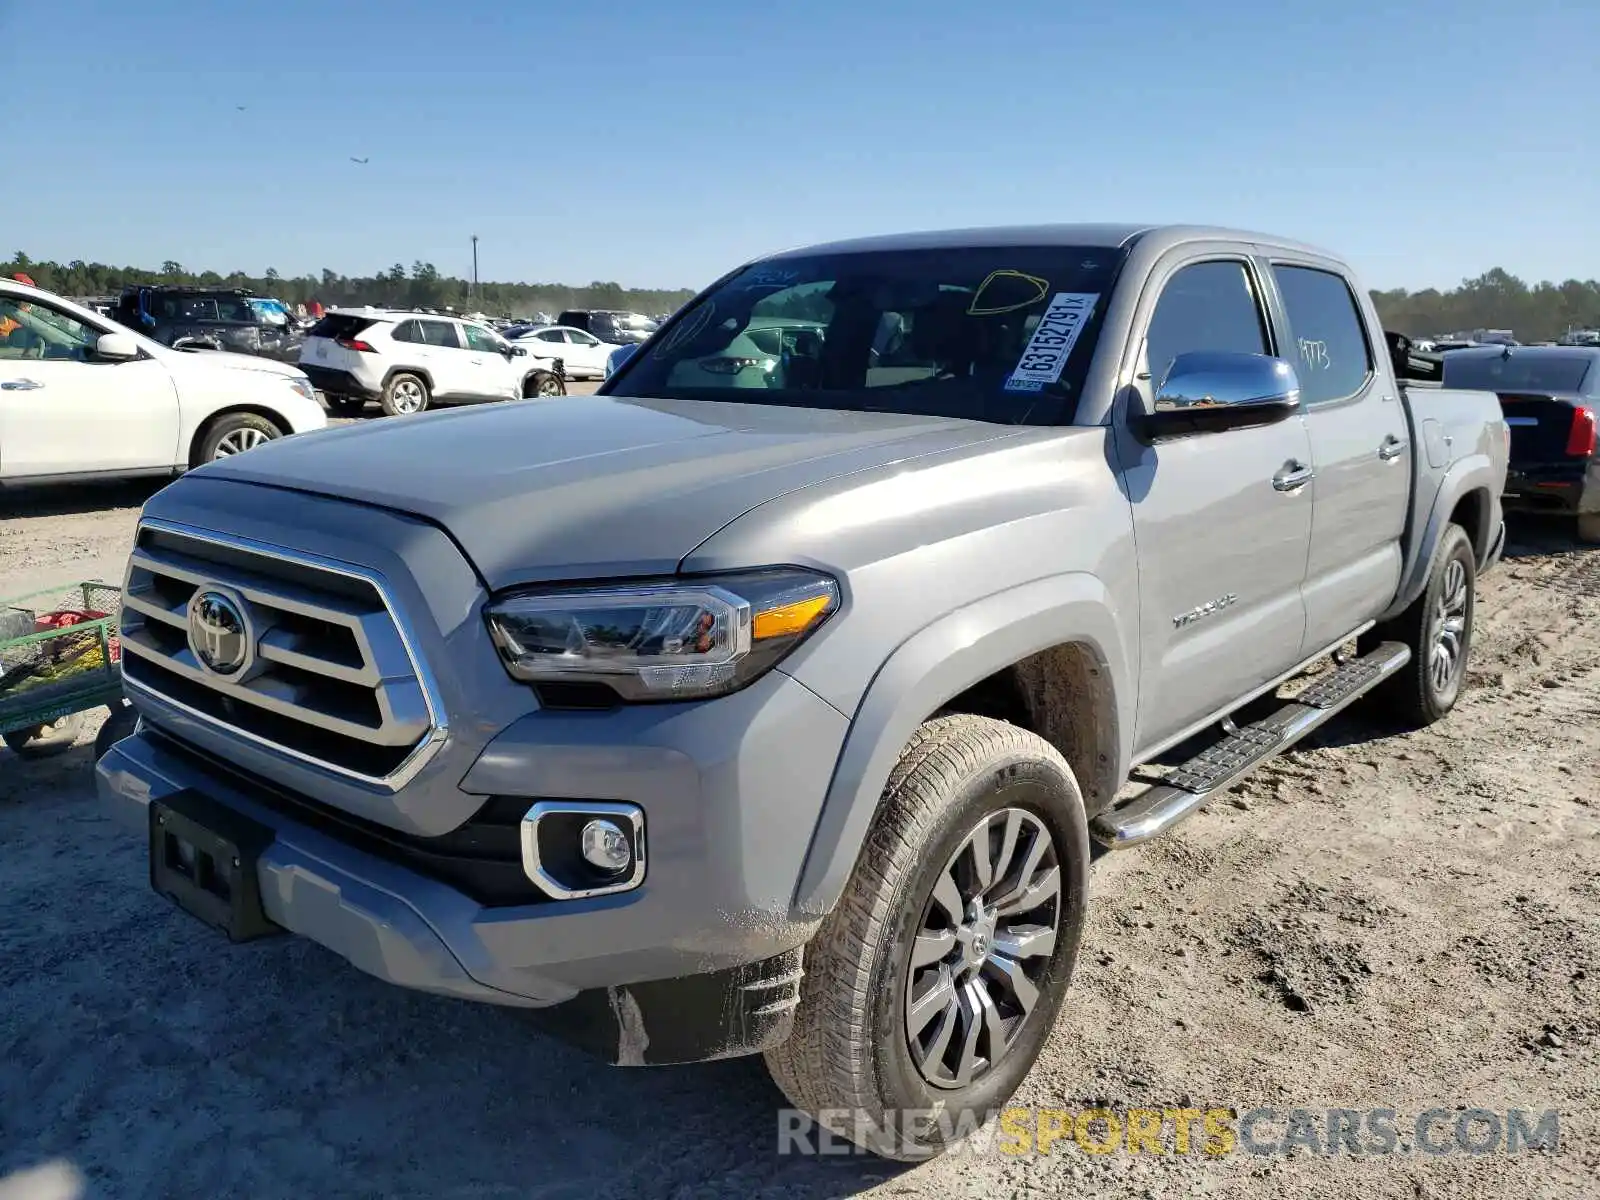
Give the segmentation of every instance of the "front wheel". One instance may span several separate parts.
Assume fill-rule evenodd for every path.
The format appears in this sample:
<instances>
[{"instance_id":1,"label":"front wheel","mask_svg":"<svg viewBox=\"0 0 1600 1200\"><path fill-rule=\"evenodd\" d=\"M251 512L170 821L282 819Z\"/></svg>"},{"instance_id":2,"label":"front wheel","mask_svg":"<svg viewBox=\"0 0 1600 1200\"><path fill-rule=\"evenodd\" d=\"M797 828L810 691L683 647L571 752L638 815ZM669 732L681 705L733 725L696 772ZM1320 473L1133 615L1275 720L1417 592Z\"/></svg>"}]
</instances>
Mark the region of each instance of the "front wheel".
<instances>
[{"instance_id":1,"label":"front wheel","mask_svg":"<svg viewBox=\"0 0 1600 1200\"><path fill-rule=\"evenodd\" d=\"M770 1073L789 1100L833 1133L887 1158L911 1162L932 1156L988 1122L1018 1088L1045 1044L1072 974L1084 916L1089 849L1082 795L1066 761L1042 738L1002 722L965 714L927 721L914 735L888 781L865 846L844 894L810 945L792 1035L765 1055Z\"/></svg>"},{"instance_id":2,"label":"front wheel","mask_svg":"<svg viewBox=\"0 0 1600 1200\"><path fill-rule=\"evenodd\" d=\"M195 463L199 465L247 451L281 436L283 431L270 419L253 413L231 413L218 418L206 431L196 450Z\"/></svg>"},{"instance_id":3,"label":"front wheel","mask_svg":"<svg viewBox=\"0 0 1600 1200\"><path fill-rule=\"evenodd\" d=\"M539 371L529 376L524 385L524 397L554 398L566 395L566 389L561 377L549 372Z\"/></svg>"},{"instance_id":4,"label":"front wheel","mask_svg":"<svg viewBox=\"0 0 1600 1200\"><path fill-rule=\"evenodd\" d=\"M1474 628L1476 559L1471 540L1461 526L1449 525L1436 548L1424 591L1403 614L1365 634L1361 644L1365 649L1384 641L1399 641L1411 648L1412 660L1373 694L1407 727L1420 728L1442 719L1455 706L1463 689Z\"/></svg>"}]
</instances>

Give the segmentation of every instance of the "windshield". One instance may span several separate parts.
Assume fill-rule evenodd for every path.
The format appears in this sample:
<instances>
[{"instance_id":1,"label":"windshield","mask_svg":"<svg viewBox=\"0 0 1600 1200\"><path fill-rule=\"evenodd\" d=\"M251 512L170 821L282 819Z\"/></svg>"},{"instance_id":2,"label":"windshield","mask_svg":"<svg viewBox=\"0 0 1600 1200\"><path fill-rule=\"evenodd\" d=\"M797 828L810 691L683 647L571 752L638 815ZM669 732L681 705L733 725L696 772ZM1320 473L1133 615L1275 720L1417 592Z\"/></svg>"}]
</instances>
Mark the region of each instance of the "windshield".
<instances>
[{"instance_id":1,"label":"windshield","mask_svg":"<svg viewBox=\"0 0 1600 1200\"><path fill-rule=\"evenodd\" d=\"M1071 420L1108 295L1125 253L1113 248L1052 246L879 251L777 258L748 266L690 307L641 354L634 356L605 389L613 395L714 400L955 417L1008 424L1058 424Z\"/></svg>"},{"instance_id":2,"label":"windshield","mask_svg":"<svg viewBox=\"0 0 1600 1200\"><path fill-rule=\"evenodd\" d=\"M1591 368L1594 356L1579 354L1541 354L1513 351L1509 354L1450 354L1444 360L1444 383L1451 387L1505 392L1520 391L1579 392L1583 390L1585 376Z\"/></svg>"}]
</instances>

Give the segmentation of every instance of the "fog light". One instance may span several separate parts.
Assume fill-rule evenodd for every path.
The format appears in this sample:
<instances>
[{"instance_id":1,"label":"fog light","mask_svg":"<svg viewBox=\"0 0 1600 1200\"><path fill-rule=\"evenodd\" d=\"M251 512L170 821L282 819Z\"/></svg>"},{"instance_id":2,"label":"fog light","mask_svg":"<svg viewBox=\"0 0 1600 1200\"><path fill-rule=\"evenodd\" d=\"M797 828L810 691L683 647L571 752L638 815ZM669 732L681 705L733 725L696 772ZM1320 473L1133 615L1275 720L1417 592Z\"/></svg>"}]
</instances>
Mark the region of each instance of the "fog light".
<instances>
[{"instance_id":1,"label":"fog light","mask_svg":"<svg viewBox=\"0 0 1600 1200\"><path fill-rule=\"evenodd\" d=\"M584 825L581 834L581 852L587 862L599 869L615 873L625 870L632 862L632 851L627 836L619 826L610 820L594 819Z\"/></svg>"}]
</instances>

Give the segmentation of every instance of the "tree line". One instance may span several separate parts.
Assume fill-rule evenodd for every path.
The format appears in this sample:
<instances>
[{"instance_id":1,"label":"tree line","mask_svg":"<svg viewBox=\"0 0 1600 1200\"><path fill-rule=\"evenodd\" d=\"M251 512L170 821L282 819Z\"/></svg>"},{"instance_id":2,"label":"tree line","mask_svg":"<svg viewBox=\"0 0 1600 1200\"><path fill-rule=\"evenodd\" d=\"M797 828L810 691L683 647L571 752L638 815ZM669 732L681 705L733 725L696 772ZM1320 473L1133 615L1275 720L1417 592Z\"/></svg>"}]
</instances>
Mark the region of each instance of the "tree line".
<instances>
[{"instance_id":1,"label":"tree line","mask_svg":"<svg viewBox=\"0 0 1600 1200\"><path fill-rule=\"evenodd\" d=\"M94 297L114 295L130 284L153 283L242 287L294 304L317 300L325 306L373 305L441 308L448 305L519 317L571 308L617 309L655 314L673 311L694 295L690 289L634 289L612 282L592 282L586 287L541 283L483 282L472 296L469 281L440 274L434 264L416 261L408 271L401 262L374 276L345 276L326 268L319 275L283 276L272 268L259 278L242 272L191 271L170 259L158 270L74 261L66 264L35 260L20 251L0 266L0 274L26 273L40 286L66 296ZM1571 328L1600 327L1600 280L1545 282L1530 285L1498 266L1451 289L1373 291L1372 296L1385 327L1418 337L1479 328L1510 328L1523 341L1553 339Z\"/></svg>"},{"instance_id":2,"label":"tree line","mask_svg":"<svg viewBox=\"0 0 1600 1200\"><path fill-rule=\"evenodd\" d=\"M611 309L651 314L671 312L695 294L689 289L629 289L615 282L591 282L587 287L550 283L480 282L475 291L467 280L442 275L433 264L416 261L409 270L401 263L373 276L347 276L325 268L319 275L285 276L270 268L260 277L242 272L192 271L169 259L157 270L74 260L66 264L34 259L20 251L0 265L0 275L27 274L38 286L68 297L113 297L132 284L165 284L244 288L294 305L316 300L326 307L366 305L480 310L493 315L528 316L536 312L556 313L564 309Z\"/></svg>"}]
</instances>

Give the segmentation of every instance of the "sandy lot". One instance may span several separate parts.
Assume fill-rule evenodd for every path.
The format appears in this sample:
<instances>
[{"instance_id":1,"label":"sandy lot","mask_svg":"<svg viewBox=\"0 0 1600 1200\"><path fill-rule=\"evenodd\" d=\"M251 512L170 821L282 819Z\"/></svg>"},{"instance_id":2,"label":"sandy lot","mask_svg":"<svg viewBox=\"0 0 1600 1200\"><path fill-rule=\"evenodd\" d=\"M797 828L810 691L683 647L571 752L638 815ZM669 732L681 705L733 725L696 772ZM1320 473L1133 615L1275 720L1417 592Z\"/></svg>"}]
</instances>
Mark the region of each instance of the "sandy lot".
<instances>
[{"instance_id":1,"label":"sandy lot","mask_svg":"<svg viewBox=\"0 0 1600 1200\"><path fill-rule=\"evenodd\" d=\"M1600 550L1577 551L1554 526L1516 525L1509 560L1482 584L1470 693L1448 722L1402 737L1350 717L1150 848L1100 861L1080 968L1059 1029L1019 1101L1048 1107L1273 1107L1286 1115L1258 1135L1281 1139L1288 1109L1397 1109L1401 1148L1389 1156L1089 1155L1064 1140L1048 1155L966 1154L905 1171L872 1159L778 1156L777 1096L757 1060L651 1072L607 1069L538 1034L513 1014L399 991L367 978L320 948L286 937L235 949L148 892L143 848L100 815L91 792L89 733L69 756L30 764L0 751L0 1198L77 1194L101 1196L248 1195L487 1197L907 1196L1576 1197L1600 1194ZM0 512L0 594L95 574L117 579L144 490L122 488ZM1410 1147L1412 1120L1425 1109L1560 1110L1560 1148L1553 1153L1427 1155ZM10 1175L53 1163L57 1174Z\"/></svg>"}]
</instances>

